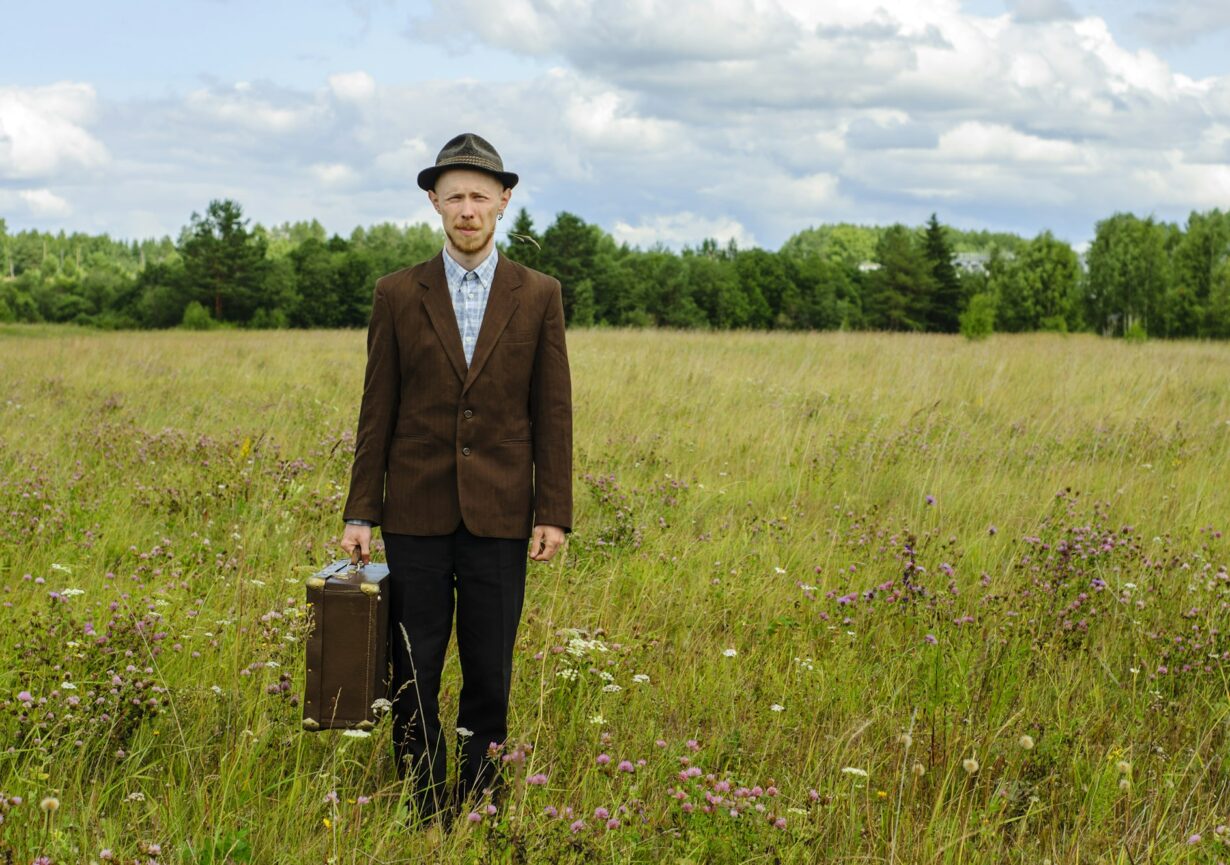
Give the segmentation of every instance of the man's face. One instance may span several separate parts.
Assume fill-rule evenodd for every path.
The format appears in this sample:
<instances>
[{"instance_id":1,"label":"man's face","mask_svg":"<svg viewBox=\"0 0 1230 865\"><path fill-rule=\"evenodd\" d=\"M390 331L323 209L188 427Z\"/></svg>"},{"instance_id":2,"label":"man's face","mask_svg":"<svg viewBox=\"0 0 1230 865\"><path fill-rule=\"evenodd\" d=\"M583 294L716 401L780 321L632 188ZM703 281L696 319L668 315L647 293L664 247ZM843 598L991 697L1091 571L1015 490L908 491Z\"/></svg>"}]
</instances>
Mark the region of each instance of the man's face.
<instances>
[{"instance_id":1,"label":"man's face","mask_svg":"<svg viewBox=\"0 0 1230 865\"><path fill-rule=\"evenodd\" d=\"M440 174L434 189L428 193L433 205L441 215L443 228L453 248L466 255L482 252L492 240L498 215L506 207L512 190L503 188L501 183L493 176L484 172L461 169L453 169Z\"/></svg>"}]
</instances>

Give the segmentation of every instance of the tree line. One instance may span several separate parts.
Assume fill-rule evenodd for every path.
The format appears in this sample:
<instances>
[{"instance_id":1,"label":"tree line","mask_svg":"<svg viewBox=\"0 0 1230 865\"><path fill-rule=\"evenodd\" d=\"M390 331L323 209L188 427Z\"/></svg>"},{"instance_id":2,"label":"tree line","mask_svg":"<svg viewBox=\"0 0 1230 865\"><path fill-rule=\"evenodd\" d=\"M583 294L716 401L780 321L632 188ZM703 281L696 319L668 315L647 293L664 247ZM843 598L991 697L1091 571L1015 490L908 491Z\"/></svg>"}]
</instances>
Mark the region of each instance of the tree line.
<instances>
[{"instance_id":1,"label":"tree line","mask_svg":"<svg viewBox=\"0 0 1230 865\"><path fill-rule=\"evenodd\" d=\"M500 241L501 253L561 279L566 317L571 325L661 326L678 328L819 330L862 329L964 333L974 338L995 331L1089 331L1107 335L1230 338L1230 212L1193 212L1183 226L1121 212L1097 224L1094 240L1083 257L1048 231L1029 240L1012 234L958 230L941 224L935 214L924 227L825 225L797 232L776 252L708 241L680 251L632 248L572 213L562 212L540 233L523 208ZM68 322L110 329L232 326L258 328L364 327L367 323L375 278L437 254L445 241L438 227L386 223L331 237L317 220L272 226L250 225L237 201L216 199L175 238L126 242L103 236L27 231L10 234L0 218L0 321Z\"/></svg>"}]
</instances>

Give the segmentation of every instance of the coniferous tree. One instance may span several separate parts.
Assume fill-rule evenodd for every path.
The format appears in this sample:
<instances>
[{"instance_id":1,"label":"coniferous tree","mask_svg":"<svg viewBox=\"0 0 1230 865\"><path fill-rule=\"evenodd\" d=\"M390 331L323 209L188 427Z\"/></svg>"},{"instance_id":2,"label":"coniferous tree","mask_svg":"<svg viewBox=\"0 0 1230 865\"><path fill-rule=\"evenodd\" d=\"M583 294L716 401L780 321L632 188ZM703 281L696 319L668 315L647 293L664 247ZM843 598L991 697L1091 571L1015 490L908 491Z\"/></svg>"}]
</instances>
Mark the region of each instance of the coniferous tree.
<instances>
[{"instance_id":1,"label":"coniferous tree","mask_svg":"<svg viewBox=\"0 0 1230 865\"><path fill-rule=\"evenodd\" d=\"M204 216L193 213L180 245L187 282L213 314L216 320L245 321L260 304L263 281L268 266L265 240L249 231L238 202L229 199L211 201Z\"/></svg>"},{"instance_id":2,"label":"coniferous tree","mask_svg":"<svg viewBox=\"0 0 1230 865\"><path fill-rule=\"evenodd\" d=\"M953 261L954 255L944 227L938 222L937 215L933 212L924 232L923 250L930 265L932 278L931 293L926 302L925 323L927 330L949 333L957 332L959 325L959 317L963 303L961 284Z\"/></svg>"}]
</instances>

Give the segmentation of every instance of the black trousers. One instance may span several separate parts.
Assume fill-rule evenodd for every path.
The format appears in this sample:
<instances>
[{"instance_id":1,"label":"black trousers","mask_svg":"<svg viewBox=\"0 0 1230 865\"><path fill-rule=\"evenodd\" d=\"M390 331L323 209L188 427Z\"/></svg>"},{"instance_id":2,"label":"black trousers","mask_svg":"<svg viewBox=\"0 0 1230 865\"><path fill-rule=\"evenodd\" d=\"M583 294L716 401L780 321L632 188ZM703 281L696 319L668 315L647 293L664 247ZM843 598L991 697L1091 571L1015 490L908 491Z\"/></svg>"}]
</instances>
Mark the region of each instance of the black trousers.
<instances>
[{"instance_id":1,"label":"black trousers","mask_svg":"<svg viewBox=\"0 0 1230 865\"><path fill-rule=\"evenodd\" d=\"M412 776L415 808L420 817L430 817L447 805L447 738L440 725L438 696L442 670L456 612L457 643L463 680L457 722L458 798L462 800L496 782L498 765L487 756L491 743L503 744L506 737L513 650L523 604L527 562L527 540L477 537L462 524L449 536L423 536L383 533L390 574L390 643L393 660L393 746L400 776Z\"/></svg>"}]
</instances>

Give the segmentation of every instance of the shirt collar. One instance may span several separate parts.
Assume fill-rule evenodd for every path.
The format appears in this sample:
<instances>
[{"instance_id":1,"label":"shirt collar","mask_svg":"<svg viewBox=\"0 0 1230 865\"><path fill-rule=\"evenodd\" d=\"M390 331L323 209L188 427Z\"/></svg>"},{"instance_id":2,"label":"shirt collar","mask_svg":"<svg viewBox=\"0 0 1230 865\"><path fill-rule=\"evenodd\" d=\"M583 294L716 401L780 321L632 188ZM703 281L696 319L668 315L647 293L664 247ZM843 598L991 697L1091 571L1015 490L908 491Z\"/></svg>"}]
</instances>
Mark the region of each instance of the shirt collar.
<instances>
[{"instance_id":1,"label":"shirt collar","mask_svg":"<svg viewBox=\"0 0 1230 865\"><path fill-rule=\"evenodd\" d=\"M492 249L488 256L472 270L485 288L489 289L498 260L498 248L493 244ZM446 276L452 290L459 286L468 271L451 256L446 246L443 253Z\"/></svg>"}]
</instances>

